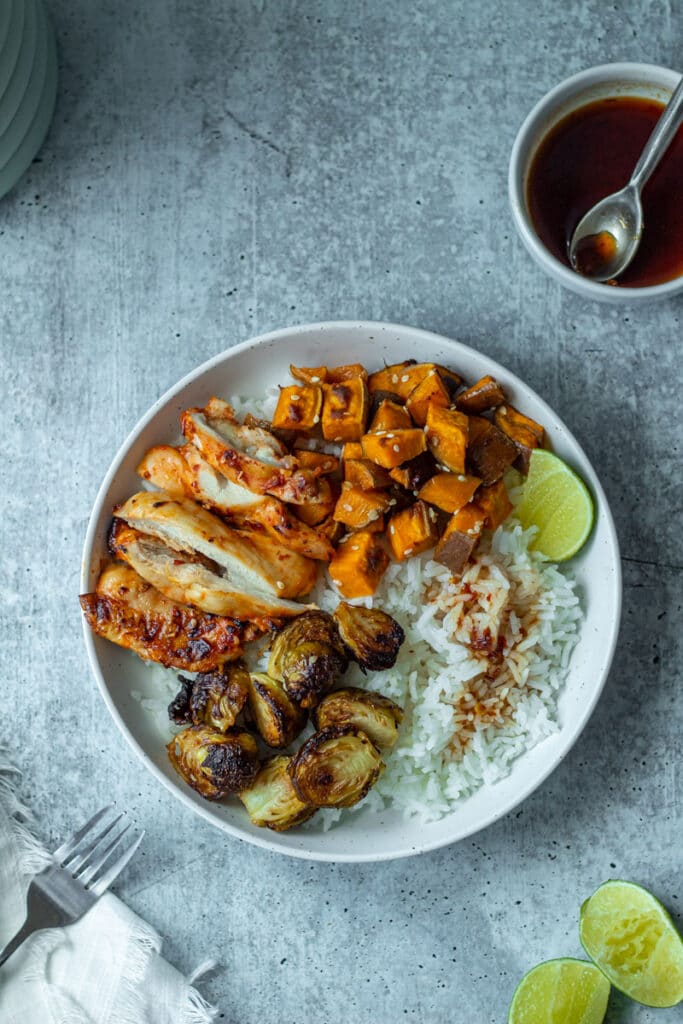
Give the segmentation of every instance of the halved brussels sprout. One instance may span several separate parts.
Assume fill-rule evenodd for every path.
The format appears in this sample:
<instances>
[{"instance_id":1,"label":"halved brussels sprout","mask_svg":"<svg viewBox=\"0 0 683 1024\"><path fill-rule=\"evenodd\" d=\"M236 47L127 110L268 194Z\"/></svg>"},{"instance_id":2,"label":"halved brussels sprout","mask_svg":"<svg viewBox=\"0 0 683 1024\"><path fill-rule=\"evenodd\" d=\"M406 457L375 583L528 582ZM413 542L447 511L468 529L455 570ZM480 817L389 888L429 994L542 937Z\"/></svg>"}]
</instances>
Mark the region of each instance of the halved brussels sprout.
<instances>
[{"instance_id":1,"label":"halved brussels sprout","mask_svg":"<svg viewBox=\"0 0 683 1024\"><path fill-rule=\"evenodd\" d=\"M294 788L288 770L292 758L280 754L265 763L250 786L239 794L253 824L260 827L267 827L275 831L284 831L302 823L311 817L317 809L300 800Z\"/></svg>"},{"instance_id":2,"label":"halved brussels sprout","mask_svg":"<svg viewBox=\"0 0 683 1024\"><path fill-rule=\"evenodd\" d=\"M311 708L317 704L321 696L331 688L337 675L346 670L348 659L331 615L321 611L309 611L290 621L276 636L272 644L268 667L268 675L284 684L288 694L305 708Z\"/></svg>"},{"instance_id":3,"label":"halved brussels sprout","mask_svg":"<svg viewBox=\"0 0 683 1024\"><path fill-rule=\"evenodd\" d=\"M398 729L403 717L403 712L400 706L381 694L364 690L359 688L350 687L335 691L324 698L312 714L317 729L323 729L329 726L341 726L352 725L362 730L380 750L392 747L398 736Z\"/></svg>"},{"instance_id":4,"label":"halved brussels sprout","mask_svg":"<svg viewBox=\"0 0 683 1024\"><path fill-rule=\"evenodd\" d=\"M258 749L255 738L249 733L239 730L233 730L225 734L216 731L205 725L193 725L178 733L169 743L166 748L171 762L176 770L190 786L207 799L214 800L242 790L252 782L259 768Z\"/></svg>"},{"instance_id":5,"label":"halved brussels sprout","mask_svg":"<svg viewBox=\"0 0 683 1024\"><path fill-rule=\"evenodd\" d=\"M369 609L342 602L337 607L333 616L343 642L362 669L376 671L391 668L395 663L399 649L405 638L404 630L394 618L379 609Z\"/></svg>"},{"instance_id":6,"label":"halved brussels sprout","mask_svg":"<svg viewBox=\"0 0 683 1024\"><path fill-rule=\"evenodd\" d=\"M280 683L265 673L252 673L250 677L248 702L253 722L265 743L274 748L287 747L301 731L306 723L307 713L290 698Z\"/></svg>"},{"instance_id":7,"label":"halved brussels sprout","mask_svg":"<svg viewBox=\"0 0 683 1024\"><path fill-rule=\"evenodd\" d=\"M191 723L196 725L207 724L221 732L225 732L233 726L247 699L249 686L249 674L243 662L236 662L227 665L219 671L198 674L193 681L179 675L181 688L177 696L169 705L169 717L177 724Z\"/></svg>"},{"instance_id":8,"label":"halved brussels sprout","mask_svg":"<svg viewBox=\"0 0 683 1024\"><path fill-rule=\"evenodd\" d=\"M309 738L292 760L289 771L295 790L304 802L320 807L347 807L355 804L365 797L380 775L384 768L380 753L365 733L351 725L340 727L332 726L319 731Z\"/></svg>"}]
</instances>

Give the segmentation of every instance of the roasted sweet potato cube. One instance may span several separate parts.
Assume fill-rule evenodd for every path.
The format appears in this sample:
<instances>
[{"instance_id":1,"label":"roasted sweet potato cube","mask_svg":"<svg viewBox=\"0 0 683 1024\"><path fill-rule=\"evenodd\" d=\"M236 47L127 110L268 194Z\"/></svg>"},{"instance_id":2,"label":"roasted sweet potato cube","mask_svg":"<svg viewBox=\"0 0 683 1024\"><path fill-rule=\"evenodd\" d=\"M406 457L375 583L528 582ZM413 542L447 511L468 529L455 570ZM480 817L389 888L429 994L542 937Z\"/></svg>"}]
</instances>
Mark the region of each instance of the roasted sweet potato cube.
<instances>
[{"instance_id":1,"label":"roasted sweet potato cube","mask_svg":"<svg viewBox=\"0 0 683 1024\"><path fill-rule=\"evenodd\" d=\"M326 381L327 377L327 368L323 366L319 367L296 367L290 364L290 373L295 379L304 383L320 384Z\"/></svg>"},{"instance_id":2,"label":"roasted sweet potato cube","mask_svg":"<svg viewBox=\"0 0 683 1024\"><path fill-rule=\"evenodd\" d=\"M334 510L338 494L338 485L334 486L326 477L320 477L317 482L318 493L316 501L297 505L292 509L299 519L308 525L315 526L327 518Z\"/></svg>"},{"instance_id":3,"label":"roasted sweet potato cube","mask_svg":"<svg viewBox=\"0 0 683 1024\"><path fill-rule=\"evenodd\" d=\"M482 417L469 416L469 433L467 451L467 460L471 473L480 477L484 486L489 486L501 478L506 470L517 458L518 450L514 443L492 422Z\"/></svg>"},{"instance_id":4,"label":"roasted sweet potato cube","mask_svg":"<svg viewBox=\"0 0 683 1024\"><path fill-rule=\"evenodd\" d=\"M391 517L388 528L388 538L394 557L400 562L410 557L421 553L434 546L438 539L437 520L437 513L424 502L419 500L407 508Z\"/></svg>"},{"instance_id":5,"label":"roasted sweet potato cube","mask_svg":"<svg viewBox=\"0 0 683 1024\"><path fill-rule=\"evenodd\" d=\"M429 372L411 392L406 400L406 408L415 423L421 426L425 425L430 404L446 408L450 405L450 394L438 370L435 368Z\"/></svg>"},{"instance_id":6,"label":"roasted sweet potato cube","mask_svg":"<svg viewBox=\"0 0 683 1024\"><path fill-rule=\"evenodd\" d=\"M480 487L476 494L475 503L485 515L485 525L492 530L496 530L512 511L512 505L509 500L505 484L502 478L494 484Z\"/></svg>"},{"instance_id":7,"label":"roasted sweet potato cube","mask_svg":"<svg viewBox=\"0 0 683 1024\"><path fill-rule=\"evenodd\" d=\"M393 482L388 471L370 460L362 459L358 460L345 460L344 465L344 480L363 490L380 489L385 489L392 486Z\"/></svg>"},{"instance_id":8,"label":"roasted sweet potato cube","mask_svg":"<svg viewBox=\"0 0 683 1024\"><path fill-rule=\"evenodd\" d=\"M404 406L390 400L383 400L372 418L369 430L373 432L410 428L413 426L410 414Z\"/></svg>"},{"instance_id":9,"label":"roasted sweet potato cube","mask_svg":"<svg viewBox=\"0 0 683 1024\"><path fill-rule=\"evenodd\" d=\"M365 434L361 439L361 443L364 457L387 469L391 469L414 458L426 449L426 443L425 436L422 430L415 428Z\"/></svg>"},{"instance_id":10,"label":"roasted sweet potato cube","mask_svg":"<svg viewBox=\"0 0 683 1024\"><path fill-rule=\"evenodd\" d=\"M366 527L381 516L389 507L389 498L385 492L377 490L363 490L348 483L342 485L341 493L335 507L334 514L334 519L342 523L350 530L357 530Z\"/></svg>"},{"instance_id":11,"label":"roasted sweet potato cube","mask_svg":"<svg viewBox=\"0 0 683 1024\"><path fill-rule=\"evenodd\" d=\"M371 596L375 591L389 563L389 558L384 548L380 535L365 529L352 534L341 541L333 558L328 567L330 578L342 595L347 598Z\"/></svg>"},{"instance_id":12,"label":"roasted sweet potato cube","mask_svg":"<svg viewBox=\"0 0 683 1024\"><path fill-rule=\"evenodd\" d=\"M338 383L359 377L367 381L368 377L367 370L359 363L339 366L327 369L326 383Z\"/></svg>"},{"instance_id":13,"label":"roasted sweet potato cube","mask_svg":"<svg viewBox=\"0 0 683 1024\"><path fill-rule=\"evenodd\" d=\"M426 439L430 450L439 464L456 473L465 474L465 459L468 436L468 417L454 409L446 409L431 404L427 409L426 430Z\"/></svg>"},{"instance_id":14,"label":"roasted sweet potato cube","mask_svg":"<svg viewBox=\"0 0 683 1024\"><path fill-rule=\"evenodd\" d=\"M501 405L505 402L505 396L501 387L493 377L486 375L473 385L460 393L455 400L455 405L457 409L469 415L478 414Z\"/></svg>"},{"instance_id":15,"label":"roasted sweet potato cube","mask_svg":"<svg viewBox=\"0 0 683 1024\"><path fill-rule=\"evenodd\" d=\"M434 560L443 564L455 575L461 575L476 546L485 522L485 513L474 504L470 503L453 515L436 547L434 554Z\"/></svg>"},{"instance_id":16,"label":"roasted sweet potato cube","mask_svg":"<svg viewBox=\"0 0 683 1024\"><path fill-rule=\"evenodd\" d=\"M358 441L364 433L369 409L369 397L366 382L359 376L343 382L323 385L324 395L322 418L322 429L324 440L340 442Z\"/></svg>"},{"instance_id":17,"label":"roasted sweet potato cube","mask_svg":"<svg viewBox=\"0 0 683 1024\"><path fill-rule=\"evenodd\" d=\"M364 458L362 447L360 442L348 442L343 446L341 458L343 462L349 460L359 460Z\"/></svg>"},{"instance_id":18,"label":"roasted sweet potato cube","mask_svg":"<svg viewBox=\"0 0 683 1024\"><path fill-rule=\"evenodd\" d=\"M413 360L408 360L388 367L369 376L368 381L368 386L371 393L379 389L396 393L401 400L405 401L411 392L435 366L433 363L417 363Z\"/></svg>"},{"instance_id":19,"label":"roasted sweet potato cube","mask_svg":"<svg viewBox=\"0 0 683 1024\"><path fill-rule=\"evenodd\" d=\"M408 491L416 492L437 472L438 468L435 460L430 451L424 451L420 455L398 467L390 470L390 475L393 480Z\"/></svg>"},{"instance_id":20,"label":"roasted sweet potato cube","mask_svg":"<svg viewBox=\"0 0 683 1024\"><path fill-rule=\"evenodd\" d=\"M281 388L277 404L272 421L272 426L281 429L300 431L310 431L320 422L323 400L322 388L315 384L298 384Z\"/></svg>"},{"instance_id":21,"label":"roasted sweet potato cube","mask_svg":"<svg viewBox=\"0 0 683 1024\"><path fill-rule=\"evenodd\" d=\"M495 412L494 421L499 428L513 441L519 452L517 464L524 474L528 473L529 463L531 453L534 449L543 445L545 436L544 427L509 405L501 405Z\"/></svg>"},{"instance_id":22,"label":"roasted sweet potato cube","mask_svg":"<svg viewBox=\"0 0 683 1024\"><path fill-rule=\"evenodd\" d=\"M419 498L450 513L456 512L470 501L481 482L479 478L467 475L442 472L433 476L419 491Z\"/></svg>"},{"instance_id":23,"label":"roasted sweet potato cube","mask_svg":"<svg viewBox=\"0 0 683 1024\"><path fill-rule=\"evenodd\" d=\"M314 471L318 471L320 475L328 475L337 472L340 467L340 461L338 457L332 454L308 449L298 449L296 446L293 453L300 467Z\"/></svg>"},{"instance_id":24,"label":"roasted sweet potato cube","mask_svg":"<svg viewBox=\"0 0 683 1024\"><path fill-rule=\"evenodd\" d=\"M448 391L452 402L457 393L463 385L464 382L462 377L453 371L438 364L437 368L442 379Z\"/></svg>"}]
</instances>

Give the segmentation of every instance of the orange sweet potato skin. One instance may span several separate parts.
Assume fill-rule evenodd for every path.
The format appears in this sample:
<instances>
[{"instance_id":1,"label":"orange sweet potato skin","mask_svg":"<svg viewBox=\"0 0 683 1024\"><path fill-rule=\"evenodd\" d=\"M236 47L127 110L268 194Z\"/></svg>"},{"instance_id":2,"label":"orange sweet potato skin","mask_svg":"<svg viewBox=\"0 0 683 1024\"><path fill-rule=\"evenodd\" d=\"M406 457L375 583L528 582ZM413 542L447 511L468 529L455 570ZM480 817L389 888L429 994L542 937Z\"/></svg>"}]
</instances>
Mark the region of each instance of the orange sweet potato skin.
<instances>
[{"instance_id":1,"label":"orange sweet potato skin","mask_svg":"<svg viewBox=\"0 0 683 1024\"><path fill-rule=\"evenodd\" d=\"M477 492L475 502L485 516L485 525L492 530L496 530L512 511L512 505L509 499L504 481L500 479L492 485L480 487Z\"/></svg>"},{"instance_id":2,"label":"orange sweet potato skin","mask_svg":"<svg viewBox=\"0 0 683 1024\"><path fill-rule=\"evenodd\" d=\"M366 434L361 439L361 443L364 457L387 469L392 469L409 460L414 458L426 449L426 443L425 436L422 430L415 428Z\"/></svg>"},{"instance_id":3,"label":"orange sweet potato skin","mask_svg":"<svg viewBox=\"0 0 683 1024\"><path fill-rule=\"evenodd\" d=\"M438 370L434 368L428 372L422 380L411 392L406 400L406 408L415 423L420 426L424 426L426 422L428 409L431 404L444 408L450 406L450 397L449 392Z\"/></svg>"},{"instance_id":4,"label":"orange sweet potato skin","mask_svg":"<svg viewBox=\"0 0 683 1024\"><path fill-rule=\"evenodd\" d=\"M358 530L369 526L381 516L389 507L389 496L382 490L363 490L345 482L335 507L333 518L351 530Z\"/></svg>"},{"instance_id":5,"label":"orange sweet potato skin","mask_svg":"<svg viewBox=\"0 0 683 1024\"><path fill-rule=\"evenodd\" d=\"M364 433L369 410L369 396L365 379L357 376L341 382L323 385L324 395L322 418L322 431L324 440L338 442L358 442Z\"/></svg>"},{"instance_id":6,"label":"orange sweet potato skin","mask_svg":"<svg viewBox=\"0 0 683 1024\"><path fill-rule=\"evenodd\" d=\"M489 409L495 408L505 402L505 396L498 382L491 375L486 375L473 385L460 393L455 400L455 405L457 409L470 415L479 414Z\"/></svg>"},{"instance_id":7,"label":"orange sweet potato skin","mask_svg":"<svg viewBox=\"0 0 683 1024\"><path fill-rule=\"evenodd\" d=\"M334 556L328 567L330 577L342 595L347 598L370 596L374 593L389 563L389 559L379 535L366 530L361 530L346 538L340 543Z\"/></svg>"},{"instance_id":8,"label":"orange sweet potato skin","mask_svg":"<svg viewBox=\"0 0 683 1024\"><path fill-rule=\"evenodd\" d=\"M375 463L365 459L344 461L344 480L363 490L378 489L385 489L392 486L393 482L387 471Z\"/></svg>"},{"instance_id":9,"label":"orange sweet potato skin","mask_svg":"<svg viewBox=\"0 0 683 1024\"><path fill-rule=\"evenodd\" d=\"M465 462L468 437L468 417L454 409L448 409L430 405L427 410L426 425L426 439L430 450L438 463L455 473L465 474Z\"/></svg>"},{"instance_id":10,"label":"orange sweet potato skin","mask_svg":"<svg viewBox=\"0 0 683 1024\"><path fill-rule=\"evenodd\" d=\"M391 517L388 529L388 539L393 554L397 561L403 561L434 546L438 539L437 515L425 502L418 500L412 505Z\"/></svg>"},{"instance_id":11,"label":"orange sweet potato skin","mask_svg":"<svg viewBox=\"0 0 683 1024\"><path fill-rule=\"evenodd\" d=\"M406 408L391 400L385 399L380 403L374 416L371 421L370 432L387 431L395 429L411 428L413 425L410 415Z\"/></svg>"},{"instance_id":12,"label":"orange sweet potato skin","mask_svg":"<svg viewBox=\"0 0 683 1024\"><path fill-rule=\"evenodd\" d=\"M526 416L510 405L502 405L495 411L494 422L516 446L519 452L517 465L525 475L528 471L530 455L535 448L543 446L545 435L544 427L532 419Z\"/></svg>"},{"instance_id":13,"label":"orange sweet potato skin","mask_svg":"<svg viewBox=\"0 0 683 1024\"><path fill-rule=\"evenodd\" d=\"M299 384L281 388L276 409L273 415L272 424L274 428L287 430L302 431L312 430L320 421L323 399L323 395L321 387L315 384Z\"/></svg>"},{"instance_id":14,"label":"orange sweet potato skin","mask_svg":"<svg viewBox=\"0 0 683 1024\"><path fill-rule=\"evenodd\" d=\"M479 478L462 474L446 473L438 473L429 480L419 491L419 498L438 507L447 512L452 513L456 512L470 501L481 482Z\"/></svg>"}]
</instances>

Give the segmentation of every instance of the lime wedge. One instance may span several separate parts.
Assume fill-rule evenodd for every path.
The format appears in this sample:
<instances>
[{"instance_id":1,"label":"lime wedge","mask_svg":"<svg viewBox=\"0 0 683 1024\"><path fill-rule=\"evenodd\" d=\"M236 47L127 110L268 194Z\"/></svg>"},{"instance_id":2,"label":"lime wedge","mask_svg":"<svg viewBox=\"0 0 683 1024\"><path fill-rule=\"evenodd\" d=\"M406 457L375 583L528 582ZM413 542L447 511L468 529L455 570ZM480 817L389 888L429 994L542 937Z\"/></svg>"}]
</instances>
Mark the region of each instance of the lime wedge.
<instances>
[{"instance_id":1,"label":"lime wedge","mask_svg":"<svg viewBox=\"0 0 683 1024\"><path fill-rule=\"evenodd\" d=\"M602 972L591 963L574 959L564 958L541 963L526 974L519 984L514 994L508 1016L508 1024L601 1024L604 1018L611 986Z\"/></svg>"},{"instance_id":2,"label":"lime wedge","mask_svg":"<svg viewBox=\"0 0 683 1024\"><path fill-rule=\"evenodd\" d=\"M536 526L539 530L531 546L553 561L559 562L567 560L579 551L589 537L594 521L594 507L592 498L585 484L559 457L543 449L535 449L531 455L529 472L523 486L521 501L516 509L517 515L524 528Z\"/></svg>"},{"instance_id":3,"label":"lime wedge","mask_svg":"<svg viewBox=\"0 0 683 1024\"><path fill-rule=\"evenodd\" d=\"M634 1000L652 1007L671 1007L683 1000L683 941L666 911L656 898L645 889L631 882L617 880L604 883L582 906L580 917L580 939L586 951L615 987Z\"/></svg>"}]
</instances>

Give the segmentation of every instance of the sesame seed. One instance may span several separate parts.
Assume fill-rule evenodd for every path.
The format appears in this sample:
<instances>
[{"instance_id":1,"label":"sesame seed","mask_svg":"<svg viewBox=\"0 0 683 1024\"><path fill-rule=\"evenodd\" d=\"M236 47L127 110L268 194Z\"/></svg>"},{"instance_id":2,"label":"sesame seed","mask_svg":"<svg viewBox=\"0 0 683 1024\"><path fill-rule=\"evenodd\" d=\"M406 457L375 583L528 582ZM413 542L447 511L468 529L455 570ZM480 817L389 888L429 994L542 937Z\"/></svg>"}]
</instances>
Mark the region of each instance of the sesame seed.
<instances>
[{"instance_id":1,"label":"sesame seed","mask_svg":"<svg viewBox=\"0 0 683 1024\"><path fill-rule=\"evenodd\" d=\"M340 581L336 579L335 580L333 577L332 582L335 586L340 586Z\"/></svg>"},{"instance_id":2,"label":"sesame seed","mask_svg":"<svg viewBox=\"0 0 683 1024\"><path fill-rule=\"evenodd\" d=\"M313 419L313 423L316 424L319 422L320 418L319 414L316 414Z\"/></svg>"},{"instance_id":3,"label":"sesame seed","mask_svg":"<svg viewBox=\"0 0 683 1024\"><path fill-rule=\"evenodd\" d=\"M405 550L404 554L405 556L409 556L412 555L413 551L413 548L409 548Z\"/></svg>"},{"instance_id":4,"label":"sesame seed","mask_svg":"<svg viewBox=\"0 0 683 1024\"><path fill-rule=\"evenodd\" d=\"M392 383L398 383L399 379L399 378L398 374L393 374L391 379L392 381Z\"/></svg>"},{"instance_id":5,"label":"sesame seed","mask_svg":"<svg viewBox=\"0 0 683 1024\"><path fill-rule=\"evenodd\" d=\"M433 509L429 509L429 515L432 520L436 520L436 513Z\"/></svg>"},{"instance_id":6,"label":"sesame seed","mask_svg":"<svg viewBox=\"0 0 683 1024\"><path fill-rule=\"evenodd\" d=\"M395 435L393 433L389 433L386 435L387 439L391 439L394 438Z\"/></svg>"},{"instance_id":7,"label":"sesame seed","mask_svg":"<svg viewBox=\"0 0 683 1024\"><path fill-rule=\"evenodd\" d=\"M417 497L419 496L419 492L417 489L412 491L413 495Z\"/></svg>"},{"instance_id":8,"label":"sesame seed","mask_svg":"<svg viewBox=\"0 0 683 1024\"><path fill-rule=\"evenodd\" d=\"M380 513L377 509L370 514L370 521L374 521L379 518L380 514Z\"/></svg>"},{"instance_id":9,"label":"sesame seed","mask_svg":"<svg viewBox=\"0 0 683 1024\"><path fill-rule=\"evenodd\" d=\"M401 382L404 383L408 382L409 380L410 379L408 374L405 374L401 376Z\"/></svg>"},{"instance_id":10,"label":"sesame seed","mask_svg":"<svg viewBox=\"0 0 683 1024\"><path fill-rule=\"evenodd\" d=\"M465 482L466 478L464 475L460 474L458 474L457 477L458 481L461 482Z\"/></svg>"},{"instance_id":11,"label":"sesame seed","mask_svg":"<svg viewBox=\"0 0 683 1024\"><path fill-rule=\"evenodd\" d=\"M319 383L320 381L320 377L316 375L315 375L311 377L311 383Z\"/></svg>"},{"instance_id":12,"label":"sesame seed","mask_svg":"<svg viewBox=\"0 0 683 1024\"><path fill-rule=\"evenodd\" d=\"M392 534L396 533L395 532L395 528L394 524L390 524L389 531Z\"/></svg>"},{"instance_id":13,"label":"sesame seed","mask_svg":"<svg viewBox=\"0 0 683 1024\"><path fill-rule=\"evenodd\" d=\"M428 433L428 429L429 429L427 425L426 424L423 428L423 432L426 433Z\"/></svg>"},{"instance_id":14,"label":"sesame seed","mask_svg":"<svg viewBox=\"0 0 683 1024\"><path fill-rule=\"evenodd\" d=\"M390 499L388 503L389 506L395 506L397 503L396 499Z\"/></svg>"},{"instance_id":15,"label":"sesame seed","mask_svg":"<svg viewBox=\"0 0 683 1024\"><path fill-rule=\"evenodd\" d=\"M283 581L279 580L275 582L278 589L283 590L285 589L285 584Z\"/></svg>"},{"instance_id":16,"label":"sesame seed","mask_svg":"<svg viewBox=\"0 0 683 1024\"><path fill-rule=\"evenodd\" d=\"M355 544L353 545L351 545L351 550L357 551L358 549L359 551L359 545Z\"/></svg>"},{"instance_id":17,"label":"sesame seed","mask_svg":"<svg viewBox=\"0 0 683 1024\"><path fill-rule=\"evenodd\" d=\"M507 415L507 409L505 405L503 405L499 407L499 411L501 415Z\"/></svg>"},{"instance_id":18,"label":"sesame seed","mask_svg":"<svg viewBox=\"0 0 683 1024\"><path fill-rule=\"evenodd\" d=\"M394 444L392 447L394 452L399 453L400 451L400 447L398 444Z\"/></svg>"},{"instance_id":19,"label":"sesame seed","mask_svg":"<svg viewBox=\"0 0 683 1024\"><path fill-rule=\"evenodd\" d=\"M354 507L350 504L344 504L342 507L344 511L348 512L352 512Z\"/></svg>"},{"instance_id":20,"label":"sesame seed","mask_svg":"<svg viewBox=\"0 0 683 1024\"><path fill-rule=\"evenodd\" d=\"M294 394L290 396L292 402L297 402L301 400L301 398L300 394Z\"/></svg>"},{"instance_id":21,"label":"sesame seed","mask_svg":"<svg viewBox=\"0 0 683 1024\"><path fill-rule=\"evenodd\" d=\"M344 439L340 436L334 438L334 441L337 443L341 442Z\"/></svg>"},{"instance_id":22,"label":"sesame seed","mask_svg":"<svg viewBox=\"0 0 683 1024\"><path fill-rule=\"evenodd\" d=\"M439 436L435 436L430 439L433 447L438 447L439 445Z\"/></svg>"}]
</instances>

